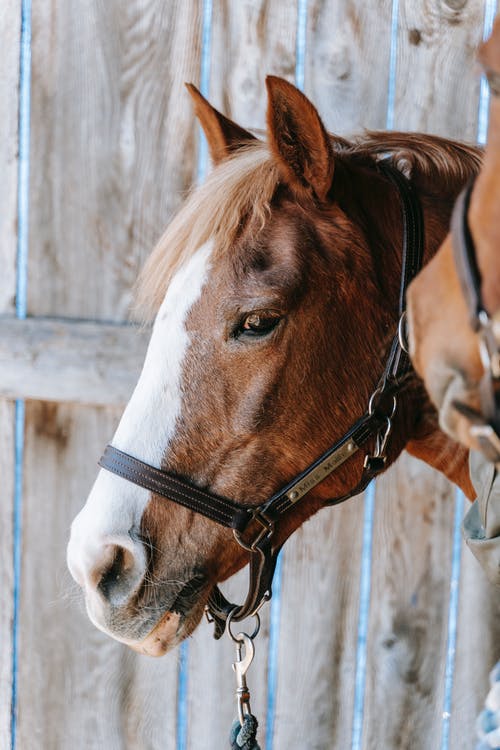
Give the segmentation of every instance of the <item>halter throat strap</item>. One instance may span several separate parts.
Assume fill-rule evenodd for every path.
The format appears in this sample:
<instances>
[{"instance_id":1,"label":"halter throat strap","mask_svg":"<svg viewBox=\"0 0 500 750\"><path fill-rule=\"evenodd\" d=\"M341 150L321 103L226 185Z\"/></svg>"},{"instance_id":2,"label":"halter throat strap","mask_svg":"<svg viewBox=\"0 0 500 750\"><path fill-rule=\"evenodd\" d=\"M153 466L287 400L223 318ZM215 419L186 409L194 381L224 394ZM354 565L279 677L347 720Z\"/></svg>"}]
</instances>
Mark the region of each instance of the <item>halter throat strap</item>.
<instances>
[{"instance_id":1,"label":"halter throat strap","mask_svg":"<svg viewBox=\"0 0 500 750\"><path fill-rule=\"evenodd\" d=\"M401 279L399 301L399 325L391 345L384 370L366 411L337 442L269 499L257 506L248 506L218 495L195 485L187 479L149 465L111 445L107 446L98 464L103 468L133 483L206 517L215 522L232 530L239 544L249 552L249 588L245 602L239 606L230 603L216 586L210 596L208 606L209 619L215 621L215 638L222 636L227 618L232 611L232 620L239 621L254 613L271 594L272 580L280 546L273 546L275 525L306 495L360 450L375 439L376 445L375 451L365 451L364 467L358 484L344 495L328 500L326 505L336 505L363 491L370 481L385 468L385 450L396 408L396 398L401 380L411 368L402 331L405 321L405 298L407 286L421 267L424 247L424 234L422 210L414 188L406 177L386 161L377 166L396 188L400 199L403 230Z\"/></svg>"}]
</instances>

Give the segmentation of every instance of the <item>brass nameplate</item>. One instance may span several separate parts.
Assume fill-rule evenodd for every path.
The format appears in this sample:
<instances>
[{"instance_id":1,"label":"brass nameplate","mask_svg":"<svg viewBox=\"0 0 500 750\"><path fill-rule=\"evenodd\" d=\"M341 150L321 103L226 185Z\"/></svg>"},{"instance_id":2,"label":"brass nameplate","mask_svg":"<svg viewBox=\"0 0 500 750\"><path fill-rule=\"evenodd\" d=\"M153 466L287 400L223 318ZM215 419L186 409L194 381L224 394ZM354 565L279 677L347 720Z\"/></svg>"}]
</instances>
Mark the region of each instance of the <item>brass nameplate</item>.
<instances>
[{"instance_id":1,"label":"brass nameplate","mask_svg":"<svg viewBox=\"0 0 500 750\"><path fill-rule=\"evenodd\" d=\"M324 459L316 468L301 481L292 487L287 493L287 497L291 502L295 503L314 487L321 482L358 450L359 446L353 440L349 440L342 446L333 453Z\"/></svg>"}]
</instances>

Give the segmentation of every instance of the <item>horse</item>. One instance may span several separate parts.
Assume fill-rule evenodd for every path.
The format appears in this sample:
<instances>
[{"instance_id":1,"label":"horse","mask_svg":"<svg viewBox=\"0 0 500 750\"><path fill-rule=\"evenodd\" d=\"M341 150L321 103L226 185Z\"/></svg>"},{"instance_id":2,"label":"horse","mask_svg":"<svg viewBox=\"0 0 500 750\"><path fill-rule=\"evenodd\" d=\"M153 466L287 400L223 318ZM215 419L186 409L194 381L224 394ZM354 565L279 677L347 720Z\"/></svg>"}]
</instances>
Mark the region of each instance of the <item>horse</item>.
<instances>
[{"instance_id":1,"label":"horse","mask_svg":"<svg viewBox=\"0 0 500 750\"><path fill-rule=\"evenodd\" d=\"M467 468L468 450L444 433L419 377L404 362L404 296L412 232L419 231L424 263L430 259L444 240L453 204L462 186L479 170L480 152L474 147L431 135L373 131L350 140L328 134L313 104L289 82L271 75L266 81L268 97L266 142L216 111L193 86L188 85L215 167L202 185L195 187L148 259L139 281L138 298L154 325L143 369L86 503L72 524L67 556L70 572L83 589L88 615L97 627L139 652L160 657L193 632L208 605L219 624L253 613L269 594L276 553L294 530L321 508L359 491L374 475L390 466L404 449L444 473L472 499L474 495ZM250 590L244 605L236 609L226 603L216 586L250 561Z\"/></svg>"},{"instance_id":2,"label":"horse","mask_svg":"<svg viewBox=\"0 0 500 750\"><path fill-rule=\"evenodd\" d=\"M466 210L466 233L470 235L469 251L473 268L471 277L470 262L455 258L463 239L450 233L438 252L408 288L408 314L410 322L410 351L414 367L424 380L428 392L439 413L441 426L449 434L470 449L486 451L487 458L498 461L500 457L500 443L494 429L485 431L489 423L496 421L495 385L500 377L498 350L500 339L500 264L497 259L500 241L500 18L496 19L491 38L480 47L479 58L489 79L492 93L488 142L482 168L467 199L468 204L456 210ZM490 378L490 364L495 370ZM463 218L457 214L457 224Z\"/></svg>"},{"instance_id":3,"label":"horse","mask_svg":"<svg viewBox=\"0 0 500 750\"><path fill-rule=\"evenodd\" d=\"M463 194L454 211L453 229L431 261L411 283L408 292L409 344L413 365L424 381L428 392L439 411L440 424L446 432L471 450L471 470L478 492L478 499L465 518L463 526L465 538L490 579L499 584L499 530L498 515L499 493L497 471L500 459L499 422L500 375L499 362L500 332L500 264L498 260L500 235L500 17L497 17L489 40L481 45L478 56L489 81L492 95L488 140L480 173ZM500 661L490 673L490 689L476 723L478 735L484 747L500 747Z\"/></svg>"}]
</instances>

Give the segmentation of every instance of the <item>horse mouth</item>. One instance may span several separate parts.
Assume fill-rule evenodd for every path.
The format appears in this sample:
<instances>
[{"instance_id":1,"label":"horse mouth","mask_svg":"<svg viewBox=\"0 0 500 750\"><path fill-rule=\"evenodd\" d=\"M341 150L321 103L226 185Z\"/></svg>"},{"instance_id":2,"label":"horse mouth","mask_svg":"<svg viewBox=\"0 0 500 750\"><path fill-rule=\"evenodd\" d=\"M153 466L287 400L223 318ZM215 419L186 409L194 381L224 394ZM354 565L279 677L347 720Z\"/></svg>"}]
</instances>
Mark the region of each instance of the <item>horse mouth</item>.
<instances>
[{"instance_id":1,"label":"horse mouth","mask_svg":"<svg viewBox=\"0 0 500 750\"><path fill-rule=\"evenodd\" d=\"M211 588L204 577L196 576L184 584L166 611L164 610L159 619L147 635L139 642L128 643L133 649L143 654L157 657L163 655L190 636L202 618Z\"/></svg>"},{"instance_id":2,"label":"horse mouth","mask_svg":"<svg viewBox=\"0 0 500 750\"><path fill-rule=\"evenodd\" d=\"M124 606L115 607L107 605L102 598L87 598L87 610L91 620L101 631L141 653L159 657L178 644L192 633L202 617L212 585L203 574L195 574L187 580L180 581L173 587L171 583L165 584L152 584L146 579L138 595Z\"/></svg>"}]
</instances>

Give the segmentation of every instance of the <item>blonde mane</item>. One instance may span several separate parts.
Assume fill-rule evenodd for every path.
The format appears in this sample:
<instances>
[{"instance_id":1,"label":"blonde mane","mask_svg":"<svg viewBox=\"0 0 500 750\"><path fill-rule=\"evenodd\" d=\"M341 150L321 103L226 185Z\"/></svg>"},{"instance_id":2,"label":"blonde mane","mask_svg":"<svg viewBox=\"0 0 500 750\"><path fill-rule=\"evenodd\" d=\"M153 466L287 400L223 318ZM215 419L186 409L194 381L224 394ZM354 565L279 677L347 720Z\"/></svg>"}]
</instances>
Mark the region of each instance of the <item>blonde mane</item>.
<instances>
[{"instance_id":1,"label":"blonde mane","mask_svg":"<svg viewBox=\"0 0 500 750\"><path fill-rule=\"evenodd\" d=\"M162 302L169 283L176 271L209 239L214 242L215 258L230 249L244 225L262 227L269 215L271 201L280 180L279 168L266 143L256 139L246 145L212 171L203 184L194 188L160 239L146 263L139 278L137 292L139 310L148 318L154 316ZM352 142L332 135L332 143L339 161L356 163L367 161L372 163L388 157L403 171L413 178L424 177L427 189L440 191L459 188L470 176L478 171L481 160L481 151L475 147L426 134L389 132L368 132Z\"/></svg>"},{"instance_id":2,"label":"blonde mane","mask_svg":"<svg viewBox=\"0 0 500 750\"><path fill-rule=\"evenodd\" d=\"M279 181L278 168L265 143L256 141L250 143L211 172L204 183L194 188L160 239L146 263L139 278L137 294L139 309L149 316L156 313L163 299L167 287L175 272L209 239L214 242L214 249L217 256L226 252L234 242L245 221L262 227L268 215L271 201Z\"/></svg>"}]
</instances>

